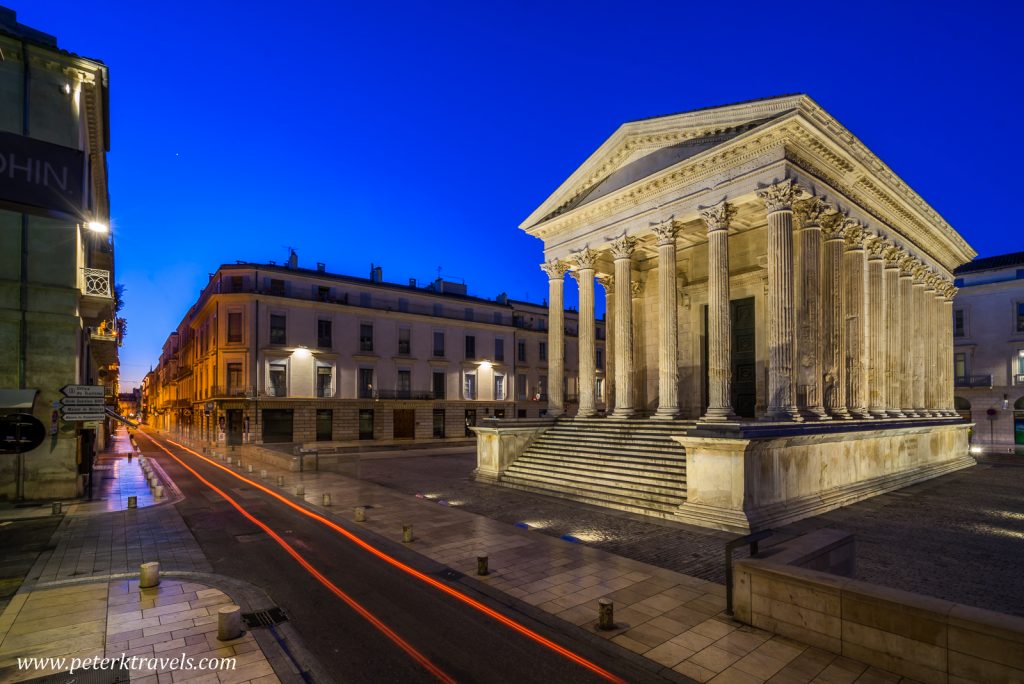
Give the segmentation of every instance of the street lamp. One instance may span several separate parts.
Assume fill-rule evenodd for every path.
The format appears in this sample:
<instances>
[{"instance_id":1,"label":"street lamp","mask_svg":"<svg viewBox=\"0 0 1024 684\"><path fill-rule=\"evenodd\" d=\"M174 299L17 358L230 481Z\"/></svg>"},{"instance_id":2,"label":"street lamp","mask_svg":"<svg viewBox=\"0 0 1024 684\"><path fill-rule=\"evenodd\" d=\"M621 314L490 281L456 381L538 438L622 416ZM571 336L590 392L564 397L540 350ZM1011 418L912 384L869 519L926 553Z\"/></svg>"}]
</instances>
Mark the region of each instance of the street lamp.
<instances>
[{"instance_id":1,"label":"street lamp","mask_svg":"<svg viewBox=\"0 0 1024 684\"><path fill-rule=\"evenodd\" d=\"M109 225L103 222L95 221L89 221L85 226L91 231L100 234L105 234L109 233Z\"/></svg>"}]
</instances>

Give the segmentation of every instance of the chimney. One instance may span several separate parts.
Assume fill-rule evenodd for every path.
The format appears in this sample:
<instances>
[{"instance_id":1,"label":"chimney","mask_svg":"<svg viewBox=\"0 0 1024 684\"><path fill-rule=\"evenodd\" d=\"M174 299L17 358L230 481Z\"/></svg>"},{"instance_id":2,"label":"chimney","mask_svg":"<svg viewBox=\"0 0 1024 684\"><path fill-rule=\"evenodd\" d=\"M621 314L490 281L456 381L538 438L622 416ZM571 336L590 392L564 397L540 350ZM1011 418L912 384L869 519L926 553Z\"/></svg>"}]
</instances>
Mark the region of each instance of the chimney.
<instances>
[{"instance_id":1,"label":"chimney","mask_svg":"<svg viewBox=\"0 0 1024 684\"><path fill-rule=\"evenodd\" d=\"M325 272L326 268L326 264L323 262L317 262L317 271L320 272Z\"/></svg>"},{"instance_id":2,"label":"chimney","mask_svg":"<svg viewBox=\"0 0 1024 684\"><path fill-rule=\"evenodd\" d=\"M371 262L371 267L370 278L372 282L377 283L382 283L382 266L376 266Z\"/></svg>"},{"instance_id":3,"label":"chimney","mask_svg":"<svg viewBox=\"0 0 1024 684\"><path fill-rule=\"evenodd\" d=\"M290 269L298 269L298 259L296 251L294 249L290 249L290 254L287 263L287 267Z\"/></svg>"},{"instance_id":4,"label":"chimney","mask_svg":"<svg viewBox=\"0 0 1024 684\"><path fill-rule=\"evenodd\" d=\"M496 303L503 305L507 305L508 301L508 297L507 293L503 292L496 297Z\"/></svg>"},{"instance_id":5,"label":"chimney","mask_svg":"<svg viewBox=\"0 0 1024 684\"><path fill-rule=\"evenodd\" d=\"M409 287L412 288L416 288L417 284L416 279L414 278L410 278L409 281Z\"/></svg>"}]
</instances>

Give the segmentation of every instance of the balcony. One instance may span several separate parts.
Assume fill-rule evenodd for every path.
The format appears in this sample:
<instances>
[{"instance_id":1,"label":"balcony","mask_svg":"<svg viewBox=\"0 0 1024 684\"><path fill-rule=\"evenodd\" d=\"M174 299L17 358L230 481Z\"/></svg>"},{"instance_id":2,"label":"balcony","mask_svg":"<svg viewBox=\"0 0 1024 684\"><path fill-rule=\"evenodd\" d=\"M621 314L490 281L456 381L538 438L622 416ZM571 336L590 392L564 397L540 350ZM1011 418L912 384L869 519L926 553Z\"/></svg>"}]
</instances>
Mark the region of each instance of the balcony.
<instances>
[{"instance_id":1,"label":"balcony","mask_svg":"<svg viewBox=\"0 0 1024 684\"><path fill-rule=\"evenodd\" d=\"M323 385L318 385L316 388L316 396L319 398L329 398L334 396L334 390L332 384L325 384Z\"/></svg>"},{"instance_id":2,"label":"balcony","mask_svg":"<svg viewBox=\"0 0 1024 684\"><path fill-rule=\"evenodd\" d=\"M436 398L434 392L428 391L396 390L376 390L373 398L379 400L433 400Z\"/></svg>"},{"instance_id":3,"label":"balcony","mask_svg":"<svg viewBox=\"0 0 1024 684\"><path fill-rule=\"evenodd\" d=\"M82 295L80 306L82 318L105 318L112 312L113 300L113 289L111 283L111 272L106 270L87 268L82 268L79 287Z\"/></svg>"},{"instance_id":4,"label":"balcony","mask_svg":"<svg viewBox=\"0 0 1024 684\"><path fill-rule=\"evenodd\" d=\"M212 387L208 397L212 398L244 398L253 396L253 386L231 385L226 386L216 386Z\"/></svg>"},{"instance_id":5,"label":"balcony","mask_svg":"<svg viewBox=\"0 0 1024 684\"><path fill-rule=\"evenodd\" d=\"M974 375L955 377L954 381L955 387L968 388L992 388L992 374L987 375Z\"/></svg>"}]
</instances>

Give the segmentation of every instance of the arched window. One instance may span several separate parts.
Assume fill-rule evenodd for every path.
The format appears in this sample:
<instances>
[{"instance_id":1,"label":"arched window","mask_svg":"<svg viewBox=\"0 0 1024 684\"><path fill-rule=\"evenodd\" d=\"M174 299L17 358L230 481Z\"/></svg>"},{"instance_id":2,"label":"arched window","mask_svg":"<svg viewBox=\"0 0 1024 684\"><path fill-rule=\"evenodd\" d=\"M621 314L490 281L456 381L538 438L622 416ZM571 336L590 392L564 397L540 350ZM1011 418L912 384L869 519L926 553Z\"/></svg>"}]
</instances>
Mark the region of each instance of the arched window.
<instances>
[{"instance_id":1,"label":"arched window","mask_svg":"<svg viewBox=\"0 0 1024 684\"><path fill-rule=\"evenodd\" d=\"M1020 411L1024 411L1024 395L1014 402L1014 409Z\"/></svg>"},{"instance_id":2,"label":"arched window","mask_svg":"<svg viewBox=\"0 0 1024 684\"><path fill-rule=\"evenodd\" d=\"M954 396L954 408L958 411L970 411L971 405L969 401L964 398L959 396ZM1021 399L1024 401L1024 398Z\"/></svg>"}]
</instances>

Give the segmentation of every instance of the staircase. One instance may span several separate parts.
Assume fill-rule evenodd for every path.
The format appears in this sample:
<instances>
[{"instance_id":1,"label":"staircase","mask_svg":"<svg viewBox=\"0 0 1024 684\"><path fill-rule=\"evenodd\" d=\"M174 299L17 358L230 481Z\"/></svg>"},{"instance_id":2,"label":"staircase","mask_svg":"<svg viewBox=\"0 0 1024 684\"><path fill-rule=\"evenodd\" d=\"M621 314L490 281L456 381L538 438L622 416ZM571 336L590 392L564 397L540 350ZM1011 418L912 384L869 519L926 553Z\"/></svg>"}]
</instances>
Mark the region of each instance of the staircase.
<instances>
[{"instance_id":1,"label":"staircase","mask_svg":"<svg viewBox=\"0 0 1024 684\"><path fill-rule=\"evenodd\" d=\"M686 469L684 448L670 438L694 427L694 422L603 418L558 419L555 425L534 440L520 457L516 459L500 477L499 485L662 518L670 517L686 499Z\"/></svg>"}]
</instances>

